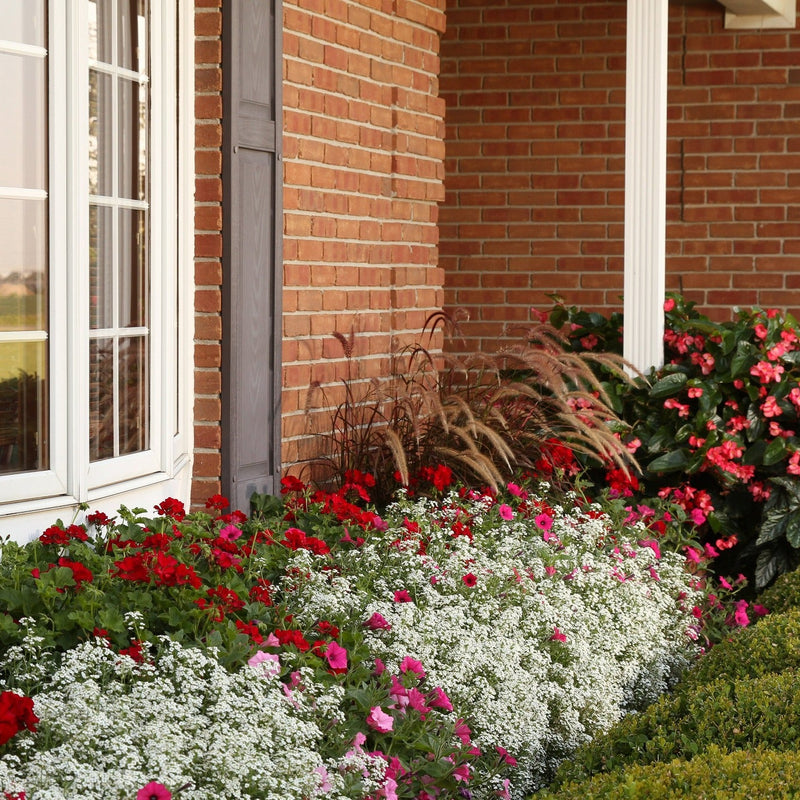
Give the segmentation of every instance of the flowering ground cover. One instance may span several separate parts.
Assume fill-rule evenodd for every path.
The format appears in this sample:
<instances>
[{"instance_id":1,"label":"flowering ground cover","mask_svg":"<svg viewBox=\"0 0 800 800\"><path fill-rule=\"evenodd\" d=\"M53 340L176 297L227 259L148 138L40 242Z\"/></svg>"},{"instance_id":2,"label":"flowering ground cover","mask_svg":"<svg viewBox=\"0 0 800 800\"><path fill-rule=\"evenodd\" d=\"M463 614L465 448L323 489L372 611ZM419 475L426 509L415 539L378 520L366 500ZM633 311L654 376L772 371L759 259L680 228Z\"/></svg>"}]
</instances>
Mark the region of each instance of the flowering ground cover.
<instances>
[{"instance_id":1,"label":"flowering ground cover","mask_svg":"<svg viewBox=\"0 0 800 800\"><path fill-rule=\"evenodd\" d=\"M228 511L224 497L211 498L205 511L186 514L181 504L168 498L153 514L122 508L114 520L90 513L85 524L55 524L29 545L3 544L0 574L0 788L7 798L221 798L516 798L547 782L560 760L632 709L644 707L670 686L703 645L719 603L713 583L674 549L683 539L675 516L623 507L622 501L592 503L577 494L559 494L544 486L509 485L503 494L451 489L446 470L440 470L436 499L402 494L379 514L367 504L371 477L353 472L337 494L313 493L295 479L286 479L284 499L257 497L251 516Z\"/></svg>"}]
</instances>

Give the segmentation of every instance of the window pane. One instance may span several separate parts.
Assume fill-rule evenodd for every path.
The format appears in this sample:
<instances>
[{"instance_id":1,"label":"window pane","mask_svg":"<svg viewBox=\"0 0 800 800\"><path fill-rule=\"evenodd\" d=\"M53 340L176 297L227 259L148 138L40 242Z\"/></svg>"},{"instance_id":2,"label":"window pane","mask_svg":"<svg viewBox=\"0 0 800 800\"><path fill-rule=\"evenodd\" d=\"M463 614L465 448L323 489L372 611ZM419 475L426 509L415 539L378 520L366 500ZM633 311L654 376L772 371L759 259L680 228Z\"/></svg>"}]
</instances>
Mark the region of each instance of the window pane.
<instances>
[{"instance_id":1,"label":"window pane","mask_svg":"<svg viewBox=\"0 0 800 800\"><path fill-rule=\"evenodd\" d=\"M119 422L120 434L119 455L141 451L149 447L149 405L147 400L149 392L149 363L146 337L132 337L119 340Z\"/></svg>"},{"instance_id":2,"label":"window pane","mask_svg":"<svg viewBox=\"0 0 800 800\"><path fill-rule=\"evenodd\" d=\"M142 73L147 72L146 56L147 6L145 0L118 0L118 62L121 67Z\"/></svg>"},{"instance_id":3,"label":"window pane","mask_svg":"<svg viewBox=\"0 0 800 800\"><path fill-rule=\"evenodd\" d=\"M90 69L89 74L89 191L91 195L111 196L113 192L112 156L113 152L113 119L112 76Z\"/></svg>"},{"instance_id":4,"label":"window pane","mask_svg":"<svg viewBox=\"0 0 800 800\"><path fill-rule=\"evenodd\" d=\"M119 229L119 303L118 310L119 316L118 327L144 327L148 325L149 309L149 273L147 259L148 245L147 247L146 213L141 210L121 209Z\"/></svg>"},{"instance_id":5,"label":"window pane","mask_svg":"<svg viewBox=\"0 0 800 800\"><path fill-rule=\"evenodd\" d=\"M90 340L90 456L92 461L113 457L115 452L114 397L114 342L112 338Z\"/></svg>"},{"instance_id":6,"label":"window pane","mask_svg":"<svg viewBox=\"0 0 800 800\"><path fill-rule=\"evenodd\" d=\"M114 327L113 312L114 280L113 221L114 209L102 206L90 205L89 213L90 271L90 326L93 329Z\"/></svg>"},{"instance_id":7,"label":"window pane","mask_svg":"<svg viewBox=\"0 0 800 800\"><path fill-rule=\"evenodd\" d=\"M7 473L48 469L48 458L46 360L46 341L36 342L0 342L0 474Z\"/></svg>"},{"instance_id":8,"label":"window pane","mask_svg":"<svg viewBox=\"0 0 800 800\"><path fill-rule=\"evenodd\" d=\"M46 59L34 56L0 53L0 95L3 99L3 121L0 127L0 151L4 156L0 161L0 186L34 189L43 189L46 185L46 149L44 145L46 133Z\"/></svg>"},{"instance_id":9,"label":"window pane","mask_svg":"<svg viewBox=\"0 0 800 800\"><path fill-rule=\"evenodd\" d=\"M89 43L89 59L109 64L113 63L112 48L112 0L89 0L88 9Z\"/></svg>"},{"instance_id":10,"label":"window pane","mask_svg":"<svg viewBox=\"0 0 800 800\"><path fill-rule=\"evenodd\" d=\"M0 0L0 39L37 46L45 46L46 36L46 26L44 0Z\"/></svg>"},{"instance_id":11,"label":"window pane","mask_svg":"<svg viewBox=\"0 0 800 800\"><path fill-rule=\"evenodd\" d=\"M120 78L119 85L120 94L119 103L119 197L146 200L147 152L147 133L148 129L147 108L147 85Z\"/></svg>"}]
</instances>

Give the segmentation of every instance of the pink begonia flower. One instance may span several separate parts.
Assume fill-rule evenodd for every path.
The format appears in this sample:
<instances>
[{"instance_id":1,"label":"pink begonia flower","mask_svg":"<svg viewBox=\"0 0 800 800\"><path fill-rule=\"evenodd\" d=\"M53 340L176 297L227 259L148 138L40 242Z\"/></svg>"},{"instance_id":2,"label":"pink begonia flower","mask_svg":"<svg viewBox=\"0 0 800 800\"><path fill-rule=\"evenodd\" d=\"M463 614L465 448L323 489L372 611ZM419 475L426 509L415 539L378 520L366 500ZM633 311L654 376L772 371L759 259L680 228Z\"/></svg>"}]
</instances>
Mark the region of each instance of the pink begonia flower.
<instances>
[{"instance_id":1,"label":"pink begonia flower","mask_svg":"<svg viewBox=\"0 0 800 800\"><path fill-rule=\"evenodd\" d=\"M325 654L325 658L332 670L339 671L346 671L348 666L347 652L345 648L341 646L335 641L331 641L328 645Z\"/></svg>"},{"instance_id":2,"label":"pink begonia flower","mask_svg":"<svg viewBox=\"0 0 800 800\"><path fill-rule=\"evenodd\" d=\"M561 632L557 626L554 626L554 630L553 634L549 639L553 641L565 642L567 637L563 632Z\"/></svg>"},{"instance_id":3,"label":"pink begonia flower","mask_svg":"<svg viewBox=\"0 0 800 800\"><path fill-rule=\"evenodd\" d=\"M219 537L226 541L233 541L237 539L242 535L242 531L234 525L228 524L219 531Z\"/></svg>"},{"instance_id":4,"label":"pink begonia flower","mask_svg":"<svg viewBox=\"0 0 800 800\"><path fill-rule=\"evenodd\" d=\"M781 415L782 411L774 396L769 395L761 406L762 413L768 418L776 417Z\"/></svg>"},{"instance_id":5,"label":"pink begonia flower","mask_svg":"<svg viewBox=\"0 0 800 800\"><path fill-rule=\"evenodd\" d=\"M380 706L372 707L366 719L367 724L379 733L389 733L393 728L393 717L382 710Z\"/></svg>"},{"instance_id":6,"label":"pink begonia flower","mask_svg":"<svg viewBox=\"0 0 800 800\"><path fill-rule=\"evenodd\" d=\"M626 449L632 454L636 452L640 448L642 444L641 440L638 438L634 438L626 443Z\"/></svg>"},{"instance_id":7,"label":"pink begonia flower","mask_svg":"<svg viewBox=\"0 0 800 800\"><path fill-rule=\"evenodd\" d=\"M431 698L429 701L431 706L437 708L441 708L447 711L452 711L453 709L450 699L441 687L435 686L431 692Z\"/></svg>"},{"instance_id":8,"label":"pink begonia flower","mask_svg":"<svg viewBox=\"0 0 800 800\"><path fill-rule=\"evenodd\" d=\"M500 517L504 520L508 521L514 518L514 514L513 509L509 505L505 504L501 504L498 508L498 512Z\"/></svg>"},{"instance_id":9,"label":"pink begonia flower","mask_svg":"<svg viewBox=\"0 0 800 800\"><path fill-rule=\"evenodd\" d=\"M553 520L551 516L547 514L542 513L537 516L534 520L537 527L546 532L549 532L553 525Z\"/></svg>"},{"instance_id":10,"label":"pink begonia flower","mask_svg":"<svg viewBox=\"0 0 800 800\"><path fill-rule=\"evenodd\" d=\"M755 335L760 339L766 339L768 335L768 331L767 327L760 323L757 323L754 328Z\"/></svg>"},{"instance_id":11,"label":"pink begonia flower","mask_svg":"<svg viewBox=\"0 0 800 800\"><path fill-rule=\"evenodd\" d=\"M741 627L747 627L750 623L747 613L748 601L744 600L740 600L735 603L734 622Z\"/></svg>"},{"instance_id":12,"label":"pink begonia flower","mask_svg":"<svg viewBox=\"0 0 800 800\"><path fill-rule=\"evenodd\" d=\"M168 789L162 784L154 781L147 784L137 791L136 800L171 800L172 796Z\"/></svg>"},{"instance_id":13,"label":"pink begonia flower","mask_svg":"<svg viewBox=\"0 0 800 800\"><path fill-rule=\"evenodd\" d=\"M675 307L675 300L672 298L667 298L664 303L663 308L665 312L671 312Z\"/></svg>"},{"instance_id":14,"label":"pink begonia flower","mask_svg":"<svg viewBox=\"0 0 800 800\"><path fill-rule=\"evenodd\" d=\"M424 678L426 673L425 672L421 662L407 655L401 662L400 667L400 671L404 673L411 672L416 674L420 678Z\"/></svg>"},{"instance_id":15,"label":"pink begonia flower","mask_svg":"<svg viewBox=\"0 0 800 800\"><path fill-rule=\"evenodd\" d=\"M689 398L697 398L702 397L704 391L702 387L690 387L687 392Z\"/></svg>"},{"instance_id":16,"label":"pink begonia flower","mask_svg":"<svg viewBox=\"0 0 800 800\"><path fill-rule=\"evenodd\" d=\"M391 625L380 613L376 612L363 624L364 627L368 627L372 630L391 630Z\"/></svg>"},{"instance_id":17,"label":"pink begonia flower","mask_svg":"<svg viewBox=\"0 0 800 800\"><path fill-rule=\"evenodd\" d=\"M412 598L407 590L399 590L394 592L394 602L398 603L403 602L413 602Z\"/></svg>"},{"instance_id":18,"label":"pink begonia flower","mask_svg":"<svg viewBox=\"0 0 800 800\"><path fill-rule=\"evenodd\" d=\"M254 668L264 664L263 671L268 675L273 676L279 674L281 670L280 659L279 655L262 651L258 651L247 662L249 666Z\"/></svg>"}]
</instances>

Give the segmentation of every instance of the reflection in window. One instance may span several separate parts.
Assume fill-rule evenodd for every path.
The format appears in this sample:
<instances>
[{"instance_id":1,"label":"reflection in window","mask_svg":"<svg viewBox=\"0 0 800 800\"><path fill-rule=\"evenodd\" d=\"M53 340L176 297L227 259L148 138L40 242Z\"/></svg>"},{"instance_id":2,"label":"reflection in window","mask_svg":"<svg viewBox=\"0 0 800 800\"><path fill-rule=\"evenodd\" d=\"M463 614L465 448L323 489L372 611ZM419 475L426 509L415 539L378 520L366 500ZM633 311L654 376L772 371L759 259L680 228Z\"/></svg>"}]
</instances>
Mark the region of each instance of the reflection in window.
<instances>
[{"instance_id":1,"label":"reflection in window","mask_svg":"<svg viewBox=\"0 0 800 800\"><path fill-rule=\"evenodd\" d=\"M47 358L48 320L48 198L47 157L48 121L46 4L44 0L0 0L0 91L6 111L0 131L0 227L0 424L0 474L47 469L49 465L48 428L48 363Z\"/></svg>"},{"instance_id":2,"label":"reflection in window","mask_svg":"<svg viewBox=\"0 0 800 800\"><path fill-rule=\"evenodd\" d=\"M89 177L89 281L91 386L90 391L90 450L92 462L149 449L149 315L150 265L148 256L150 215L149 196L149 58L147 44L148 0L89 0Z\"/></svg>"}]
</instances>

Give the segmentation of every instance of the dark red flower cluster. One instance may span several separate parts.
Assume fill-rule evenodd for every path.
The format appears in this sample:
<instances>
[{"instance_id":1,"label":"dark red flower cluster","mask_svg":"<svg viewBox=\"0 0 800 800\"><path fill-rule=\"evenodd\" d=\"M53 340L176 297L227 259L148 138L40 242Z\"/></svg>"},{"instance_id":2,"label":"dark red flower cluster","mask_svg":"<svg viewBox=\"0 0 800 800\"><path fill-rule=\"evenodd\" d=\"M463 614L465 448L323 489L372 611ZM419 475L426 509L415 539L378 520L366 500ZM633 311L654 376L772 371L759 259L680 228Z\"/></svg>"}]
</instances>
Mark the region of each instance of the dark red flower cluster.
<instances>
[{"instance_id":1,"label":"dark red flower cluster","mask_svg":"<svg viewBox=\"0 0 800 800\"><path fill-rule=\"evenodd\" d=\"M19 732L24 729L34 732L39 721L33 710L34 704L32 698L25 696L19 695L11 691L3 691L0 695L0 745L4 744Z\"/></svg>"},{"instance_id":2,"label":"dark red flower cluster","mask_svg":"<svg viewBox=\"0 0 800 800\"><path fill-rule=\"evenodd\" d=\"M321 539L306 534L300 529L292 527L286 530L284 540L279 542L291 550L306 549L318 555L324 555L330 552L329 546Z\"/></svg>"},{"instance_id":3,"label":"dark red flower cluster","mask_svg":"<svg viewBox=\"0 0 800 800\"><path fill-rule=\"evenodd\" d=\"M40 535L39 541L46 545L55 545L60 546L67 545L71 540L86 541L89 537L83 526L72 524L65 528L55 525L48 528Z\"/></svg>"},{"instance_id":4,"label":"dark red flower cluster","mask_svg":"<svg viewBox=\"0 0 800 800\"><path fill-rule=\"evenodd\" d=\"M178 522L182 522L186 514L184 504L177 499L168 497L160 504L155 507L156 512L162 516L168 516Z\"/></svg>"},{"instance_id":5,"label":"dark red flower cluster","mask_svg":"<svg viewBox=\"0 0 800 800\"><path fill-rule=\"evenodd\" d=\"M534 465L537 472L544 476L550 476L555 472L562 472L569 475L575 475L579 470L573 451L555 438L550 438L542 445L539 456Z\"/></svg>"}]
</instances>

